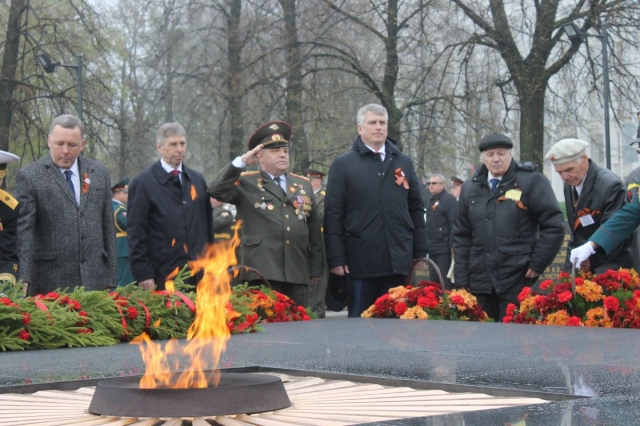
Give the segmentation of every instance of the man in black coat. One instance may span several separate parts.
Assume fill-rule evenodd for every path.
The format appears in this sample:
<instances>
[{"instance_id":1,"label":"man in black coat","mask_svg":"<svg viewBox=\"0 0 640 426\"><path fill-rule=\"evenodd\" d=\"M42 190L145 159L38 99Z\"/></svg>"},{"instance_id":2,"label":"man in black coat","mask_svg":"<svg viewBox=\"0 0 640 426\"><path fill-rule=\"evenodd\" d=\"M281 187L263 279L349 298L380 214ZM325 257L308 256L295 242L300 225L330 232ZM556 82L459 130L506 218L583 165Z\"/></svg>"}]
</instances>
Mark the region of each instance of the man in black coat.
<instances>
[{"instance_id":1,"label":"man in black coat","mask_svg":"<svg viewBox=\"0 0 640 426\"><path fill-rule=\"evenodd\" d=\"M156 133L156 147L162 158L135 178L129 187L128 216L128 242L133 275L139 286L146 289L151 289L156 285L158 289L163 289L168 276L199 256L208 243L213 242L213 226L212 209L207 192L206 182L201 174L185 166L183 162L187 144L185 131L179 123L164 123ZM190 283L195 284L195 277Z\"/></svg>"},{"instance_id":2,"label":"man in black coat","mask_svg":"<svg viewBox=\"0 0 640 426\"><path fill-rule=\"evenodd\" d=\"M504 318L507 306L510 302L518 305L518 295L525 286L531 286L552 261L560 249L564 236L563 216L549 182L537 169L536 164L514 161L511 154L513 143L506 135L493 134L483 138L479 145L483 164L472 178L463 183L453 234L455 265L454 269L455 287L469 289L485 312L496 321Z\"/></svg>"},{"instance_id":3,"label":"man in black coat","mask_svg":"<svg viewBox=\"0 0 640 426\"><path fill-rule=\"evenodd\" d=\"M348 307L349 317L357 317L391 288L403 284L411 269L413 259L422 258L427 254L426 234L420 184L410 158L402 154L393 142L387 139L387 127L388 113L381 105L371 104L363 107L357 112L357 126L359 135L354 142L352 150L336 158L330 168L325 201L324 233L327 262L331 272L337 275L350 274L353 289Z\"/></svg>"},{"instance_id":4,"label":"man in black coat","mask_svg":"<svg viewBox=\"0 0 640 426\"><path fill-rule=\"evenodd\" d=\"M452 241L452 235L453 225L457 209L457 201L455 197L446 191L445 187L446 183L446 178L440 174L434 174L429 179L427 183L427 187L430 194L426 207L426 218L427 242L429 249L429 257L439 268L446 289L451 290L452 286L451 280L447 276L451 263L453 246ZM435 268L430 267L430 280L434 282L441 283Z\"/></svg>"},{"instance_id":5,"label":"man in black coat","mask_svg":"<svg viewBox=\"0 0 640 426\"><path fill-rule=\"evenodd\" d=\"M571 237L568 244L564 271L571 272L570 251L586 243L589 239L612 215L626 204L627 195L622 182L614 173L595 164L586 153L589 143L578 139L563 139L553 145L545 158L550 159L556 171L564 182L564 193L568 223L571 230ZM602 273L609 269L633 268L637 253L635 239L630 237L613 251L604 256L594 254L581 264L580 269L597 274Z\"/></svg>"}]
</instances>

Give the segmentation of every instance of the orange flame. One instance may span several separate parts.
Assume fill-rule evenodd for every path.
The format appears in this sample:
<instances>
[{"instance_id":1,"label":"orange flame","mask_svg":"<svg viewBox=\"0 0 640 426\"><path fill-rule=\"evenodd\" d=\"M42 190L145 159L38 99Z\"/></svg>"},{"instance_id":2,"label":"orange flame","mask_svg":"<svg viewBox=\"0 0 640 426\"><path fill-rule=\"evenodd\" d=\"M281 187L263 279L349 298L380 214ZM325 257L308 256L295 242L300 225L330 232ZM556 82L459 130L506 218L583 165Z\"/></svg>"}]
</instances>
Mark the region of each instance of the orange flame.
<instances>
[{"instance_id":1,"label":"orange flame","mask_svg":"<svg viewBox=\"0 0 640 426\"><path fill-rule=\"evenodd\" d=\"M195 201L197 197L197 193L196 189L194 185L191 185L191 199Z\"/></svg>"},{"instance_id":2,"label":"orange flame","mask_svg":"<svg viewBox=\"0 0 640 426\"><path fill-rule=\"evenodd\" d=\"M210 385L217 386L219 379L219 371L214 371L212 384L207 371L215 370L229 338L230 334L227 324L228 310L228 303L231 292L230 282L231 277L226 268L238 264L235 253L240 241L236 230L231 240L218 242L208 246L203 255L195 261L190 261L189 265L194 275L202 271L203 277L197 285L195 320L188 330L186 344L182 344L176 339L171 339L163 348L161 343L153 342L145 332L131 342L138 345L147 370L140 381L140 388L202 388Z\"/></svg>"}]
</instances>

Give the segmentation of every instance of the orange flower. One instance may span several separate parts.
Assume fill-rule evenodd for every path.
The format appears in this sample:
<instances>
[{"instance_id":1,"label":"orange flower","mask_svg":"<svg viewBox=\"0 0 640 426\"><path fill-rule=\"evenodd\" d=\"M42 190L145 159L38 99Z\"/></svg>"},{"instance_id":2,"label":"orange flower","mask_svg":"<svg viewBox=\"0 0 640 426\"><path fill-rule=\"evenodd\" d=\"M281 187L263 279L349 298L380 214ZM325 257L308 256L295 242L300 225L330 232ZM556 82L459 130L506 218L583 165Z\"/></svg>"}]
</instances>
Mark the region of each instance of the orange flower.
<instances>
[{"instance_id":1,"label":"orange flower","mask_svg":"<svg viewBox=\"0 0 640 426\"><path fill-rule=\"evenodd\" d=\"M586 301L591 302L596 302L604 299L605 297L603 293L602 287L592 281L588 280L584 280L583 284L580 286L576 286L576 292L585 298Z\"/></svg>"},{"instance_id":2,"label":"orange flower","mask_svg":"<svg viewBox=\"0 0 640 426\"><path fill-rule=\"evenodd\" d=\"M569 321L569 316L566 310L559 310L559 311L549 314L546 318L543 323L547 325L551 325L566 326Z\"/></svg>"},{"instance_id":3,"label":"orange flower","mask_svg":"<svg viewBox=\"0 0 640 426\"><path fill-rule=\"evenodd\" d=\"M587 311L586 315L586 319L584 322L585 326L611 328L612 326L612 322L607 313L605 309L601 307L597 307Z\"/></svg>"}]
</instances>

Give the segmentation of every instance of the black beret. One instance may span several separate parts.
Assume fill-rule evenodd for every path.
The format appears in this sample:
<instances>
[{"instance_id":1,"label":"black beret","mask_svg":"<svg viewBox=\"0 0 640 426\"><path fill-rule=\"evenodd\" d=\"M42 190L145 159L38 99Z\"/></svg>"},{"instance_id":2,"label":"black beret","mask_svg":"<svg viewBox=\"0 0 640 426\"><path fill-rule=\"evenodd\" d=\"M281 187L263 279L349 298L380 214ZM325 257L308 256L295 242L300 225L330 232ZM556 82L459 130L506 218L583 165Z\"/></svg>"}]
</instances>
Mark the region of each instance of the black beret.
<instances>
[{"instance_id":1,"label":"black beret","mask_svg":"<svg viewBox=\"0 0 640 426\"><path fill-rule=\"evenodd\" d=\"M510 149L513 148L513 143L511 139L507 136L503 134L498 133L494 133L486 136L482 138L480 142L479 147L480 152L483 152L485 150L495 148L506 148Z\"/></svg>"},{"instance_id":2,"label":"black beret","mask_svg":"<svg viewBox=\"0 0 640 426\"><path fill-rule=\"evenodd\" d=\"M320 171L314 169L308 168L303 171L303 172L305 176L310 177L317 177L321 178L325 176L326 176L326 174Z\"/></svg>"},{"instance_id":3,"label":"black beret","mask_svg":"<svg viewBox=\"0 0 640 426\"><path fill-rule=\"evenodd\" d=\"M284 147L288 147L292 132L291 126L287 123L282 121L271 121L259 127L249 139L248 144L249 151L253 149L260 144L263 144L263 148L266 149Z\"/></svg>"}]
</instances>

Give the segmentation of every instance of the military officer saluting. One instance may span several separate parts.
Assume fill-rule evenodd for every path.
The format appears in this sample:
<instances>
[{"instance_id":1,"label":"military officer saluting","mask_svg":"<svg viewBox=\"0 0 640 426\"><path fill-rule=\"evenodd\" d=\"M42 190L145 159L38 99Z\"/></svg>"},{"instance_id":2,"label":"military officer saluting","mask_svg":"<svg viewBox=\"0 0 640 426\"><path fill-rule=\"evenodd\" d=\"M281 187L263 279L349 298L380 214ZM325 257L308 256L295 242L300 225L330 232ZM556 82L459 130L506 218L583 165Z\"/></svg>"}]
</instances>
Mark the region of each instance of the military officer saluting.
<instances>
[{"instance_id":1,"label":"military officer saluting","mask_svg":"<svg viewBox=\"0 0 640 426\"><path fill-rule=\"evenodd\" d=\"M307 178L287 172L289 165L289 144L291 129L289 124L278 120L262 125L250 138L248 143L249 151L233 160L232 164L224 168L216 181L209 186L210 196L222 201L236 205L238 220L242 220L242 255L241 264L255 268L267 278L275 290L288 296L299 305L307 306L308 302L308 285L316 283L322 274L324 265L324 254L320 226L320 218L310 182ZM242 173L243 168L259 162L260 170Z\"/></svg>"},{"instance_id":2,"label":"military officer saluting","mask_svg":"<svg viewBox=\"0 0 640 426\"><path fill-rule=\"evenodd\" d=\"M117 286L124 286L134 281L131 270L127 238L127 209L126 205L128 200L128 188L129 178L124 178L112 187L112 199L113 215L116 233L117 279Z\"/></svg>"},{"instance_id":3,"label":"military officer saluting","mask_svg":"<svg viewBox=\"0 0 640 426\"><path fill-rule=\"evenodd\" d=\"M2 189L0 189L0 281L9 281L15 285L18 268L18 259L16 246L17 240L18 201L11 195ZM11 153L0 150L0 188L1 188L7 173L7 163L19 160L19 157Z\"/></svg>"}]
</instances>

